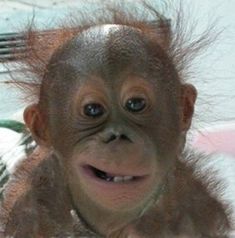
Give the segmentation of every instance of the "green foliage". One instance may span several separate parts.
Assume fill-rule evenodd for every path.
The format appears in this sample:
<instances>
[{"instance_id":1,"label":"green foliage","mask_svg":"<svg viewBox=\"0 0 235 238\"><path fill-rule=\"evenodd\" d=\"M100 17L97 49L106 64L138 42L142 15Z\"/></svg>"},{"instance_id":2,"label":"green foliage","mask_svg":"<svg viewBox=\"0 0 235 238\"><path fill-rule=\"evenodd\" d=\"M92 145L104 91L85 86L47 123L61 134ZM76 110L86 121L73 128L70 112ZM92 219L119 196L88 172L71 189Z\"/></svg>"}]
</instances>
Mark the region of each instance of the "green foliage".
<instances>
[{"instance_id":1,"label":"green foliage","mask_svg":"<svg viewBox=\"0 0 235 238\"><path fill-rule=\"evenodd\" d=\"M7 128L19 133L21 133L25 131L25 125L23 123L13 120L0 120L0 127Z\"/></svg>"}]
</instances>

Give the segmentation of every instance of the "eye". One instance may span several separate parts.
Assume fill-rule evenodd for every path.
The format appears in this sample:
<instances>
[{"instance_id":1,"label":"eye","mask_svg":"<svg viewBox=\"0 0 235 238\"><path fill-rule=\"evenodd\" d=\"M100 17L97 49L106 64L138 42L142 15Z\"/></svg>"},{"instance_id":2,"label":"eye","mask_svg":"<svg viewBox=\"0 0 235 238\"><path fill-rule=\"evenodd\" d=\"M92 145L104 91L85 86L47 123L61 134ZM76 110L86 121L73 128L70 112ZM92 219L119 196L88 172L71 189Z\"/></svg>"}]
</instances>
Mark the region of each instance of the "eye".
<instances>
[{"instance_id":1,"label":"eye","mask_svg":"<svg viewBox=\"0 0 235 238\"><path fill-rule=\"evenodd\" d=\"M132 98L128 99L125 105L125 107L128 111L133 112L139 112L143 110L146 106L146 102L145 99L136 97L137 98Z\"/></svg>"},{"instance_id":2,"label":"eye","mask_svg":"<svg viewBox=\"0 0 235 238\"><path fill-rule=\"evenodd\" d=\"M86 115L86 116L94 118L99 117L103 115L105 111L104 107L100 104L96 103L91 103L86 105L85 104L83 111L84 115Z\"/></svg>"}]
</instances>

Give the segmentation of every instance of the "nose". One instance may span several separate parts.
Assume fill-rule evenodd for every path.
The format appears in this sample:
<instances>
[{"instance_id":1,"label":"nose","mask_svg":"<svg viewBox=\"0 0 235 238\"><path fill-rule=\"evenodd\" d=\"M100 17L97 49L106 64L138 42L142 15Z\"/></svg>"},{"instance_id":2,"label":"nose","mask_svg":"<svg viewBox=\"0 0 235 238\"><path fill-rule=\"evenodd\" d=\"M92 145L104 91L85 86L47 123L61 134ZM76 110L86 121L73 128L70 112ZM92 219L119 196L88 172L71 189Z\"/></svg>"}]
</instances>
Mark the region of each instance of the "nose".
<instances>
[{"instance_id":1,"label":"nose","mask_svg":"<svg viewBox=\"0 0 235 238\"><path fill-rule=\"evenodd\" d=\"M101 138L102 136L102 141L105 143L110 143L117 140L127 141L132 142L132 141L128 135L126 134L128 133L124 133L117 130L109 129L111 130L107 130L103 132Z\"/></svg>"}]
</instances>

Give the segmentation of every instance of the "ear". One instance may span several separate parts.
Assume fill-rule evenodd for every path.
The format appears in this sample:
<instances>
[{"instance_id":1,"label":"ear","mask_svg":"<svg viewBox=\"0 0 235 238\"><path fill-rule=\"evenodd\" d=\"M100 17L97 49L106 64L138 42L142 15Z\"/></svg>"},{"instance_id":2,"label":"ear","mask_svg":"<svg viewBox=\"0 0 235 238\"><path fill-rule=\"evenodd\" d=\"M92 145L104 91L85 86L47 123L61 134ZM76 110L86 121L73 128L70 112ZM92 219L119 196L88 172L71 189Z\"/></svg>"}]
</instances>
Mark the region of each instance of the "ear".
<instances>
[{"instance_id":1,"label":"ear","mask_svg":"<svg viewBox=\"0 0 235 238\"><path fill-rule=\"evenodd\" d=\"M191 126L192 118L194 111L194 107L197 96L197 91L196 89L193 85L189 84L183 84L181 87L181 127L181 131L182 131L186 132L190 127Z\"/></svg>"},{"instance_id":2,"label":"ear","mask_svg":"<svg viewBox=\"0 0 235 238\"><path fill-rule=\"evenodd\" d=\"M36 104L32 104L25 109L24 114L24 120L31 133L34 140L35 140L38 145L49 147L50 145L49 133L46 121L44 117L43 118L43 114L39 108L40 107Z\"/></svg>"}]
</instances>

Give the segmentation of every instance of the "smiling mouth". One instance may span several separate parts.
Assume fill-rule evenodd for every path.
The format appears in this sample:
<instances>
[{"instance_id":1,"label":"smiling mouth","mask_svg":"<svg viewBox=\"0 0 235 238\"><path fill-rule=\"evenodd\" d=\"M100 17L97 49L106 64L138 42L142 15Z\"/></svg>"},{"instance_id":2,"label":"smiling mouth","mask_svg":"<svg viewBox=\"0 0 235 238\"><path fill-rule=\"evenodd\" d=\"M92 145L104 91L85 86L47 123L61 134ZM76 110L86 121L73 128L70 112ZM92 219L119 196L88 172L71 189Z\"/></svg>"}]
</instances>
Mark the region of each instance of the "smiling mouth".
<instances>
[{"instance_id":1,"label":"smiling mouth","mask_svg":"<svg viewBox=\"0 0 235 238\"><path fill-rule=\"evenodd\" d=\"M88 165L83 168L89 173L89 174L96 178L107 182L114 183L124 183L134 181L136 181L146 176L140 176L124 175L120 175L109 173L105 171L101 170L90 165Z\"/></svg>"}]
</instances>

